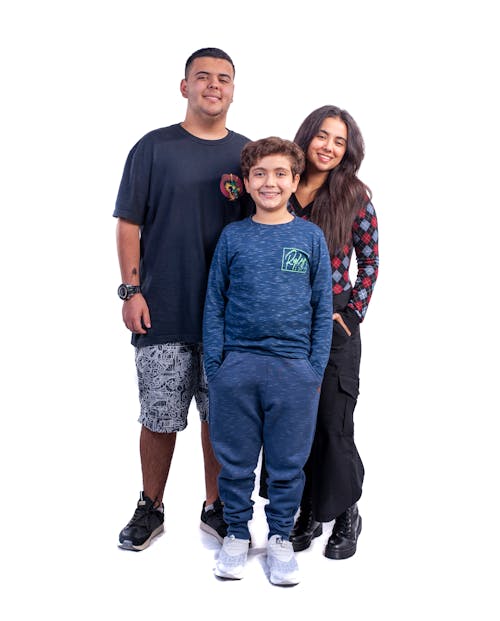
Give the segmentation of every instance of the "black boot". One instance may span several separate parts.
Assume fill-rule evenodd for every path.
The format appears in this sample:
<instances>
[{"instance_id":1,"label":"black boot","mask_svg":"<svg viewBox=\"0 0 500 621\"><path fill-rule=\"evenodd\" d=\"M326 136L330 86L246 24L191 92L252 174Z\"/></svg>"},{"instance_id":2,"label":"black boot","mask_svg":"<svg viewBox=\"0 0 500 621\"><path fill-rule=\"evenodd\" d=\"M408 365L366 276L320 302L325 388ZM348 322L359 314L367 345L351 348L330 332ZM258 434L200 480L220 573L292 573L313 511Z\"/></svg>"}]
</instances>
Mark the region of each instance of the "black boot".
<instances>
[{"instance_id":1,"label":"black boot","mask_svg":"<svg viewBox=\"0 0 500 621\"><path fill-rule=\"evenodd\" d=\"M327 558L334 559L345 559L355 555L357 544L357 540L362 528L362 520L355 503L342 514L336 518L332 533L328 540L324 553Z\"/></svg>"},{"instance_id":2,"label":"black boot","mask_svg":"<svg viewBox=\"0 0 500 621\"><path fill-rule=\"evenodd\" d=\"M301 506L299 514L290 535L290 542L291 540L294 552L303 551L309 547L313 538L320 536L322 533L322 523L314 520L311 506Z\"/></svg>"}]
</instances>

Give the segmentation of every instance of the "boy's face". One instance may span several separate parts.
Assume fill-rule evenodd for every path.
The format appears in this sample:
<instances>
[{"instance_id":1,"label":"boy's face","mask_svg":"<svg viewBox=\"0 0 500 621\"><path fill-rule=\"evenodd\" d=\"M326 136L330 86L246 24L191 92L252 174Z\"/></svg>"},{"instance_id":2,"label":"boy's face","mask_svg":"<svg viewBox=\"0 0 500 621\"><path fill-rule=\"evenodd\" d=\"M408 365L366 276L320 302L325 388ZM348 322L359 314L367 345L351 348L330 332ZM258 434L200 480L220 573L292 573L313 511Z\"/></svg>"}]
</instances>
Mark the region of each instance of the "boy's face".
<instances>
[{"instance_id":1,"label":"boy's face","mask_svg":"<svg viewBox=\"0 0 500 621\"><path fill-rule=\"evenodd\" d=\"M252 197L256 205L257 209L267 213L287 210L287 205L290 195L296 191L300 178L300 174L293 175L291 169L290 161L288 157L280 154L274 154L263 157L255 165L250 168L248 179L244 179L245 188Z\"/></svg>"}]
</instances>

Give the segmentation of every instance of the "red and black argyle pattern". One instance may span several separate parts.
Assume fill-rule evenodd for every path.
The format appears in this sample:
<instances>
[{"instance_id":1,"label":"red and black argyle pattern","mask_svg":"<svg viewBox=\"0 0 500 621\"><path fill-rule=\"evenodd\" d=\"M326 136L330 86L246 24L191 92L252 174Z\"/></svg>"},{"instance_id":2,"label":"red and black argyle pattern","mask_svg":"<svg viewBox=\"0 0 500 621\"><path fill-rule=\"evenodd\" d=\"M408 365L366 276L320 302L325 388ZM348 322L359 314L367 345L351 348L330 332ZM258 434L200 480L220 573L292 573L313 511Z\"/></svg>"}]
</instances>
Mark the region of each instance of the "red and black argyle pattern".
<instances>
[{"instance_id":1,"label":"red and black argyle pattern","mask_svg":"<svg viewBox=\"0 0 500 621\"><path fill-rule=\"evenodd\" d=\"M348 306L352 308L362 322L365 317L378 274L379 259L378 240L378 227L376 213L371 202L367 202L359 212L353 223L352 232L352 240L339 252L331 259L332 271L332 293L337 294L351 290L351 294ZM289 209L298 216L309 221L312 204L302 208L293 194L289 204ZM354 249L357 262L357 274L354 286L352 285L349 272L353 251Z\"/></svg>"}]
</instances>

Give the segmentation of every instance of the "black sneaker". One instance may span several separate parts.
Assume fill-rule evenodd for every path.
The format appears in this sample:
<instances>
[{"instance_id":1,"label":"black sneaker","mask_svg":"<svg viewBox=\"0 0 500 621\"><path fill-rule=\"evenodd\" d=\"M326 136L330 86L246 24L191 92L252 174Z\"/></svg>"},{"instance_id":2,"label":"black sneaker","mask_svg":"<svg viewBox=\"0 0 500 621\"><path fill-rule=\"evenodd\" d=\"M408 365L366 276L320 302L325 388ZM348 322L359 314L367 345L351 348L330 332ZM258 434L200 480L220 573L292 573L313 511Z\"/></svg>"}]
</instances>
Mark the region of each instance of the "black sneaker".
<instances>
[{"instance_id":1,"label":"black sneaker","mask_svg":"<svg viewBox=\"0 0 500 621\"><path fill-rule=\"evenodd\" d=\"M119 547L129 550L140 551L149 546L152 539L164 531L164 524L163 503L161 509L154 506L154 502L148 497L141 492L137 507L133 516L129 522L120 533L119 538Z\"/></svg>"},{"instance_id":2,"label":"black sneaker","mask_svg":"<svg viewBox=\"0 0 500 621\"><path fill-rule=\"evenodd\" d=\"M200 526L200 529L212 535L222 544L225 536L227 535L227 526L223 518L223 505L219 498L217 498L212 507L205 511L206 502L203 503Z\"/></svg>"}]
</instances>

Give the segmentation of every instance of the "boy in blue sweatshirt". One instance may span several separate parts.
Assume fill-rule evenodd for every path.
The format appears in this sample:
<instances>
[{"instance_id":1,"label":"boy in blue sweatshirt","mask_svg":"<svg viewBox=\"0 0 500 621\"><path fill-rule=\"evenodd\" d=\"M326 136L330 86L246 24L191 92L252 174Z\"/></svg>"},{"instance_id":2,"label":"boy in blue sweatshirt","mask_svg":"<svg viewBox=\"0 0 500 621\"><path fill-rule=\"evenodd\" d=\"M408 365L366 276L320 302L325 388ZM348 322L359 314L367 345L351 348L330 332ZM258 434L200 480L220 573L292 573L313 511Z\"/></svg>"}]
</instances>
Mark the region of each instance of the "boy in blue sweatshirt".
<instances>
[{"instance_id":1,"label":"boy in blue sweatshirt","mask_svg":"<svg viewBox=\"0 0 500 621\"><path fill-rule=\"evenodd\" d=\"M299 505L304 484L303 468L310 451L315 427L320 388L330 349L332 326L331 266L326 243L321 229L312 223L293 216L288 210L288 200L297 187L304 164L303 151L292 142L274 137L248 143L243 149L241 159L245 188L254 200L256 211L252 217L226 226L219 239L210 269L203 321L204 361L209 388L210 434L215 454L221 466L218 484L228 530L216 564L215 574L221 578L241 579L246 561L250 537L248 523L252 519L255 473L261 448L264 452L268 477L269 502L265 508L269 531L267 555L271 583L281 585L297 584L299 580L297 564L289 537Z\"/></svg>"}]
</instances>

